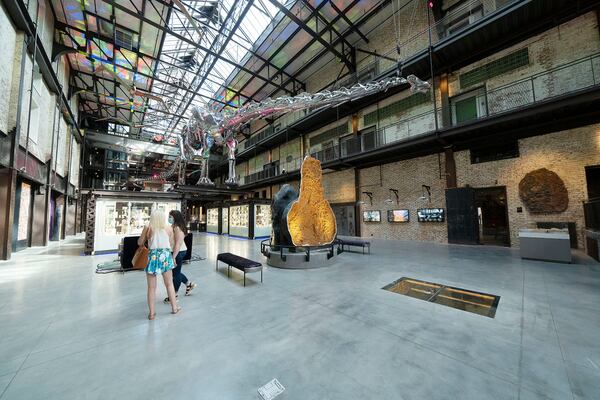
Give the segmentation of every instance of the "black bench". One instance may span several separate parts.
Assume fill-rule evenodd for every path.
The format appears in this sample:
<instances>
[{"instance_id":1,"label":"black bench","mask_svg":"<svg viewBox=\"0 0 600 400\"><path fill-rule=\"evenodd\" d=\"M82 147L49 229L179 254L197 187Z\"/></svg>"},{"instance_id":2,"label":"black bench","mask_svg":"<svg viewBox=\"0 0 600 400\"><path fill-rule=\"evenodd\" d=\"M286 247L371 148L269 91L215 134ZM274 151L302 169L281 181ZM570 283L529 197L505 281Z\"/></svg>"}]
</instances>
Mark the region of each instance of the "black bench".
<instances>
[{"instance_id":1,"label":"black bench","mask_svg":"<svg viewBox=\"0 0 600 400\"><path fill-rule=\"evenodd\" d=\"M337 240L338 244L340 247L338 247L338 253L340 253L344 251L344 246L348 246L348 247L352 246L357 247L362 247L363 251L363 254L365 254L365 248L369 249L368 250L368 254L370 254L370 242L359 238L338 238ZM341 247L341 250L339 250L340 248Z\"/></svg>"},{"instance_id":2,"label":"black bench","mask_svg":"<svg viewBox=\"0 0 600 400\"><path fill-rule=\"evenodd\" d=\"M246 273L261 271L261 284L263 281L263 271L262 264L258 262L254 261L235 255L231 253L221 253L217 255L216 264L216 270L218 270L218 265L219 261L220 261L228 265L228 278L230 274L230 268L233 267L244 272L244 287L246 282Z\"/></svg>"}]
</instances>

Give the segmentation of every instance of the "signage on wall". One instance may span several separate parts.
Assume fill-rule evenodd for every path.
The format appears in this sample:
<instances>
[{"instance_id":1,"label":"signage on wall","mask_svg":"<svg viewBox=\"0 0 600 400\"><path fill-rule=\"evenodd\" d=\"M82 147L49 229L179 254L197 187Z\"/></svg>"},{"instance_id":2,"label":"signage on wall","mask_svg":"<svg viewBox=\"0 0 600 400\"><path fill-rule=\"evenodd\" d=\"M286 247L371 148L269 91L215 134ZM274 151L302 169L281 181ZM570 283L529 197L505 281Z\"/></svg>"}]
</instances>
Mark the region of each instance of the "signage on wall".
<instances>
[{"instance_id":1,"label":"signage on wall","mask_svg":"<svg viewBox=\"0 0 600 400\"><path fill-rule=\"evenodd\" d=\"M445 213L443 208L423 208L417 210L418 222L445 222Z\"/></svg>"}]
</instances>

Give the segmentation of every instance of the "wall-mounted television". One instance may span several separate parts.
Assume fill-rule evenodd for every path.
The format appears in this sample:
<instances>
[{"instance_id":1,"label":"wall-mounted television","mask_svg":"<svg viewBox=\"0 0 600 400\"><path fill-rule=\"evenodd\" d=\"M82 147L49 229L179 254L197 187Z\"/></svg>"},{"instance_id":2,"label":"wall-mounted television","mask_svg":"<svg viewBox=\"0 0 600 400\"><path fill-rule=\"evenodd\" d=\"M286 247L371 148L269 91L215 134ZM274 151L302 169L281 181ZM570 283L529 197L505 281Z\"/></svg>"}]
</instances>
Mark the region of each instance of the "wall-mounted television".
<instances>
[{"instance_id":1,"label":"wall-mounted television","mask_svg":"<svg viewBox=\"0 0 600 400\"><path fill-rule=\"evenodd\" d=\"M387 213L388 222L395 222L400 223L405 222L409 222L409 210L407 209L399 209L395 210L388 210Z\"/></svg>"},{"instance_id":2,"label":"wall-mounted television","mask_svg":"<svg viewBox=\"0 0 600 400\"><path fill-rule=\"evenodd\" d=\"M366 222L381 222L381 212L378 210L369 210L367 211L363 211L363 221Z\"/></svg>"},{"instance_id":3,"label":"wall-mounted television","mask_svg":"<svg viewBox=\"0 0 600 400\"><path fill-rule=\"evenodd\" d=\"M445 212L443 208L423 208L417 210L418 222L445 222Z\"/></svg>"}]
</instances>

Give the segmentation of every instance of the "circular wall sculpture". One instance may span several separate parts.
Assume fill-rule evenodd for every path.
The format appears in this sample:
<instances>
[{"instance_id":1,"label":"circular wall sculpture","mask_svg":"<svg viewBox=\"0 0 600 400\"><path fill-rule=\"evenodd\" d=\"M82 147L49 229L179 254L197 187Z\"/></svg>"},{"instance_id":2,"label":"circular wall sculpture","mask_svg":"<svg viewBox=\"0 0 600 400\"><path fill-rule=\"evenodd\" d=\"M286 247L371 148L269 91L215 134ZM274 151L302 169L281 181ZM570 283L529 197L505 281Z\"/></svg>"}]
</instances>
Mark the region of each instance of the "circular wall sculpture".
<instances>
[{"instance_id":1,"label":"circular wall sculpture","mask_svg":"<svg viewBox=\"0 0 600 400\"><path fill-rule=\"evenodd\" d=\"M560 213L567 209L569 201L568 196L568 192L562 179L556 173L545 168L541 168L530 172L526 174L519 184L519 194L527 209L532 213L538 214L555 213Z\"/></svg>"}]
</instances>

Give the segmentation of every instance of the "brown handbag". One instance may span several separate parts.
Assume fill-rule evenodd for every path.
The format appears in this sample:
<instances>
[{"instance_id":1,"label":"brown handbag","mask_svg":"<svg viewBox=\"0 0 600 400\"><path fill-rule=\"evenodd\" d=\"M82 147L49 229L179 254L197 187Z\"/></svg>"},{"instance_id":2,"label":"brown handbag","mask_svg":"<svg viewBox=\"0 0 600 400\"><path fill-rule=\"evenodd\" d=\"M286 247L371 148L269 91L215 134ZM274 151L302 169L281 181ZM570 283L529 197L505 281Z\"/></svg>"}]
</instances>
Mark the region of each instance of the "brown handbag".
<instances>
[{"instance_id":1,"label":"brown handbag","mask_svg":"<svg viewBox=\"0 0 600 400\"><path fill-rule=\"evenodd\" d=\"M140 246L136 251L132 260L132 264L134 269L144 269L147 267L149 258L149 249L145 246Z\"/></svg>"}]
</instances>

